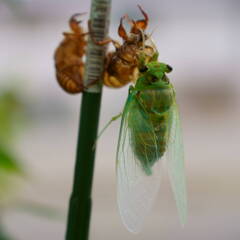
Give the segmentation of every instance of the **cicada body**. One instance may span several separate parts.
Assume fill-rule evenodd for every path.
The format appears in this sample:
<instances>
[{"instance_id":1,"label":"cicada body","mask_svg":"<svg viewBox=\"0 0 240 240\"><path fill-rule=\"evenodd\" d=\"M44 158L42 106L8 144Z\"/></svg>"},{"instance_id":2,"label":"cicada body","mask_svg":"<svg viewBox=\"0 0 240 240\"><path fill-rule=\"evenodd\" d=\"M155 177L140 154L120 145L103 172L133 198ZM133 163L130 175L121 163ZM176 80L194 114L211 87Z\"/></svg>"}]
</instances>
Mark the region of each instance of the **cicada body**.
<instances>
[{"instance_id":1,"label":"cicada body","mask_svg":"<svg viewBox=\"0 0 240 240\"><path fill-rule=\"evenodd\" d=\"M84 64L82 58L85 53L86 40L85 39L86 34L83 30L81 26L79 26L80 21L76 21L76 17L81 14L75 14L70 18L69 23L72 33L64 33L64 40L60 44L56 50L54 56L56 72L56 77L61 87L67 92L72 94L82 92L84 89L83 82L83 78Z\"/></svg>"},{"instance_id":2,"label":"cicada body","mask_svg":"<svg viewBox=\"0 0 240 240\"><path fill-rule=\"evenodd\" d=\"M124 223L129 230L133 232L138 232L141 228L145 217L148 213L152 205L160 184L160 166L163 159L166 155L173 190L180 215L181 222L184 223L186 219L186 193L183 158L183 151L179 115L176 102L174 89L165 74L172 70L168 65L154 61L146 64L146 70L138 79L134 87L130 87L129 94L123 112L119 138L117 156L118 199L119 209Z\"/></svg>"}]
</instances>

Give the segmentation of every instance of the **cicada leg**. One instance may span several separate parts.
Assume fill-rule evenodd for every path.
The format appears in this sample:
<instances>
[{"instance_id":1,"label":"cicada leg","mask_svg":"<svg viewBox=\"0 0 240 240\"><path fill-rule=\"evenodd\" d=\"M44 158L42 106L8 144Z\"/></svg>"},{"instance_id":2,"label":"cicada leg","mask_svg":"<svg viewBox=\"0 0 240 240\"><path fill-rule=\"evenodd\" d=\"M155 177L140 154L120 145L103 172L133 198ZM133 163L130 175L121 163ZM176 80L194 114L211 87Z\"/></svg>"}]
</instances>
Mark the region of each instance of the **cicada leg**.
<instances>
[{"instance_id":1,"label":"cicada leg","mask_svg":"<svg viewBox=\"0 0 240 240\"><path fill-rule=\"evenodd\" d=\"M79 24L83 22L80 20L75 19L80 16L87 14L85 13L77 13L73 15L72 16L69 21L69 25L72 31L76 34L80 34L82 33L82 29Z\"/></svg>"},{"instance_id":2,"label":"cicada leg","mask_svg":"<svg viewBox=\"0 0 240 240\"><path fill-rule=\"evenodd\" d=\"M139 4L138 7L143 15L144 17L144 19L138 20L136 22L136 26L141 29L145 30L147 27L149 19L147 14L142 8Z\"/></svg>"},{"instance_id":3,"label":"cicada leg","mask_svg":"<svg viewBox=\"0 0 240 240\"><path fill-rule=\"evenodd\" d=\"M122 116L122 112L112 117L109 121L99 133L97 138L100 138L101 136L104 132L111 124L113 122L117 120Z\"/></svg>"},{"instance_id":4,"label":"cicada leg","mask_svg":"<svg viewBox=\"0 0 240 240\"><path fill-rule=\"evenodd\" d=\"M83 22L81 20L77 20L76 17L86 14L87 13L76 13L70 18L69 22L70 30L71 28L72 32L64 32L63 34L67 39L72 40L78 40L79 42L79 39L84 40L84 37L90 33L86 32L83 32L83 28L79 24Z\"/></svg>"},{"instance_id":5,"label":"cicada leg","mask_svg":"<svg viewBox=\"0 0 240 240\"><path fill-rule=\"evenodd\" d=\"M121 38L125 40L128 40L128 36L124 27L123 26L123 20L128 16L126 15L122 17L121 16L120 23L118 29L118 33Z\"/></svg>"},{"instance_id":6,"label":"cicada leg","mask_svg":"<svg viewBox=\"0 0 240 240\"><path fill-rule=\"evenodd\" d=\"M100 41L96 40L96 38L93 30L92 29L91 20L88 21L89 34L91 38L92 41L97 45L101 46L106 45L110 43L114 43L113 44L115 48L120 48L121 46L121 44L115 40L114 40L110 38L105 39Z\"/></svg>"},{"instance_id":7,"label":"cicada leg","mask_svg":"<svg viewBox=\"0 0 240 240\"><path fill-rule=\"evenodd\" d=\"M138 31L144 31L147 27L149 19L147 14L142 8L139 4L138 7L143 15L144 17L144 19L142 19L135 21L131 19L130 21L132 26L132 27L130 32L136 34L140 32Z\"/></svg>"},{"instance_id":8,"label":"cicada leg","mask_svg":"<svg viewBox=\"0 0 240 240\"><path fill-rule=\"evenodd\" d=\"M95 142L93 146L93 149L95 149L98 139L100 138L105 131L111 124L113 122L117 120L121 117L122 117L123 112L122 114L122 112L112 117L109 121L103 128L99 133Z\"/></svg>"}]
</instances>

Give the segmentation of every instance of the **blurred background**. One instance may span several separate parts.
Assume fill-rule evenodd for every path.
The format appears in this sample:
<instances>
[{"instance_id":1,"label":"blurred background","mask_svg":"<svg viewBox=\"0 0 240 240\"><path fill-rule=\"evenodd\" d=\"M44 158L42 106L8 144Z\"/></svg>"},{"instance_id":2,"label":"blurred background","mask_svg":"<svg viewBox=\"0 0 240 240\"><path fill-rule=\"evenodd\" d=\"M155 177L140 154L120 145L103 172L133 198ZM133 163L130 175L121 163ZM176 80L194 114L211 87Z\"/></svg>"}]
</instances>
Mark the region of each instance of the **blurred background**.
<instances>
[{"instance_id":1,"label":"blurred background","mask_svg":"<svg viewBox=\"0 0 240 240\"><path fill-rule=\"evenodd\" d=\"M160 239L164 240L183 239L201 239L236 240L240 239L240 176L239 145L240 127L239 65L240 57L239 49L240 35L240 0L230 0L195 1L187 0L136 0L128 1L112 1L110 36L119 39L116 33L120 17L126 13L135 18L142 18L136 5L140 4L149 15L150 19L149 33L154 30L153 37L160 52L160 60L173 66L174 71L169 76L176 89L183 127L187 181L189 198L189 221L183 229L180 225L166 172L164 175L159 195L153 210L147 219L143 231L138 235L133 235L124 228L117 210L115 172L115 155L120 122L113 123L98 142L93 191L94 202L90 236L90 240L123 239L127 240ZM89 12L90 0L54 0L50 1L16 0L0 0L0 125L0 155L1 159L0 172L0 239L24 240L57 239L64 239L68 202L72 183L81 95L71 96L62 91L56 82L53 58L54 51L63 37L61 32L70 30L67 21L72 14L78 12ZM111 117L117 114L122 110L128 91L128 86L118 90L104 88L100 122L100 130Z\"/></svg>"}]
</instances>

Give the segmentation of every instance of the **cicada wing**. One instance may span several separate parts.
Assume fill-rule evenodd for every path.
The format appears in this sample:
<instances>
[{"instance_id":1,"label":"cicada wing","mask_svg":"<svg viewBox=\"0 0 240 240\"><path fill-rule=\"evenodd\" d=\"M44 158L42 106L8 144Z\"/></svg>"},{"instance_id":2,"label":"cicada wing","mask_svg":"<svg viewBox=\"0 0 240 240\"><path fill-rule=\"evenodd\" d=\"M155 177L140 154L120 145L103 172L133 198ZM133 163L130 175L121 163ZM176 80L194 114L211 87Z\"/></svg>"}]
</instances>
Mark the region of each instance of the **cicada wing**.
<instances>
[{"instance_id":1,"label":"cicada wing","mask_svg":"<svg viewBox=\"0 0 240 240\"><path fill-rule=\"evenodd\" d=\"M183 143L182 138L181 127L178 108L175 101L173 105L169 111L170 119L170 128L169 141L167 150L166 154L168 170L172 188L174 195L181 223L183 226L186 222L187 216L187 203L186 182L185 177L184 158Z\"/></svg>"},{"instance_id":2,"label":"cicada wing","mask_svg":"<svg viewBox=\"0 0 240 240\"><path fill-rule=\"evenodd\" d=\"M130 95L126 103L123 114L122 119L118 144L117 159L117 180L118 204L121 217L124 224L129 231L136 233L140 231L146 216L149 212L153 203L160 184L160 178L159 161L151 167L151 174L148 174L140 162L144 159L147 163L150 154L154 154L158 155L157 146L155 149L155 153L144 153L144 157L140 160L137 155L133 150L133 138L132 134L145 129L144 137L148 138L148 145L149 143L149 139L152 139L152 144L156 143L156 137L153 128L144 114L144 110L139 107L137 99L133 96ZM144 146L144 138L137 139L141 143L140 145ZM141 125L141 130L137 127Z\"/></svg>"}]
</instances>

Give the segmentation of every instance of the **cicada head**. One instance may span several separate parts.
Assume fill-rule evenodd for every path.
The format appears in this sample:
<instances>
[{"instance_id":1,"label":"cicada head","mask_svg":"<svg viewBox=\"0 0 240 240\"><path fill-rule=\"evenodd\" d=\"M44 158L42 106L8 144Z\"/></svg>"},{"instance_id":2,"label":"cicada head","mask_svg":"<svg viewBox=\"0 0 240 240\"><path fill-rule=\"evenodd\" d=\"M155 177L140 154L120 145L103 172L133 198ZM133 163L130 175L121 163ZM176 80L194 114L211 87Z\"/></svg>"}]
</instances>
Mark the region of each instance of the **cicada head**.
<instances>
[{"instance_id":1,"label":"cicada head","mask_svg":"<svg viewBox=\"0 0 240 240\"><path fill-rule=\"evenodd\" d=\"M153 87L162 88L168 88L169 86L169 80L165 73L167 73L171 72L172 68L168 65L164 63L161 63L156 61L152 61L152 62L146 64L144 68L142 71L141 77L138 78L136 85L137 88L141 88L149 86Z\"/></svg>"}]
</instances>

